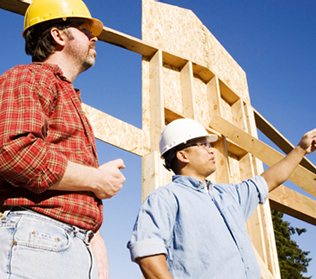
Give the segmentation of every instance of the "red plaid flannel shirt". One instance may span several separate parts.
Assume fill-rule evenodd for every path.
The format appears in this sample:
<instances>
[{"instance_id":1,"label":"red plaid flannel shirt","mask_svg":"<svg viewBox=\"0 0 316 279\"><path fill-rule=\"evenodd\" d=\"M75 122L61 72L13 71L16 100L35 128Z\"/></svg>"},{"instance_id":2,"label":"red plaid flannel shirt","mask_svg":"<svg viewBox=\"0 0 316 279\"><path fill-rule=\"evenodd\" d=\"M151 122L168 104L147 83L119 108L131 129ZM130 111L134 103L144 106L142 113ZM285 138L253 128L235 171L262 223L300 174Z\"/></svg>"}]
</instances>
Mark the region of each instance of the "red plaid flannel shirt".
<instances>
[{"instance_id":1,"label":"red plaid flannel shirt","mask_svg":"<svg viewBox=\"0 0 316 279\"><path fill-rule=\"evenodd\" d=\"M23 206L61 221L82 228L97 231L102 223L102 201L96 198L92 192L69 192L48 190L50 186L60 180L65 172L69 161L98 168L98 162L94 137L92 129L81 107L80 91L74 90L72 83L65 78L60 68L56 65L51 65L43 63L33 63L29 65L18 65L0 76L0 205L15 206Z\"/></svg>"}]
</instances>

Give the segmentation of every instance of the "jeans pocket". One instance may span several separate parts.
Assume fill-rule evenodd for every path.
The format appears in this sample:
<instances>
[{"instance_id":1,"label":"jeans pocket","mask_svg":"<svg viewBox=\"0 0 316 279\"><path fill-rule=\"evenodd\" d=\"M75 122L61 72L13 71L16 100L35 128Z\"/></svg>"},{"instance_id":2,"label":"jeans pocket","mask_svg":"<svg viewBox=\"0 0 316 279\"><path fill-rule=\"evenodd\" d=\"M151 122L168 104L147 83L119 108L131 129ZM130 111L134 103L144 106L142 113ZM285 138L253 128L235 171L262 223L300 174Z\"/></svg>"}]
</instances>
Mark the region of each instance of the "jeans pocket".
<instances>
[{"instance_id":1,"label":"jeans pocket","mask_svg":"<svg viewBox=\"0 0 316 279\"><path fill-rule=\"evenodd\" d=\"M52 222L48 220L39 218L30 218L27 216L22 216L16 228L16 231L14 239L14 245L24 246L30 249L54 251L58 252L63 251L69 248L70 244L70 237L67 231L63 228L59 226L53 221Z\"/></svg>"}]
</instances>

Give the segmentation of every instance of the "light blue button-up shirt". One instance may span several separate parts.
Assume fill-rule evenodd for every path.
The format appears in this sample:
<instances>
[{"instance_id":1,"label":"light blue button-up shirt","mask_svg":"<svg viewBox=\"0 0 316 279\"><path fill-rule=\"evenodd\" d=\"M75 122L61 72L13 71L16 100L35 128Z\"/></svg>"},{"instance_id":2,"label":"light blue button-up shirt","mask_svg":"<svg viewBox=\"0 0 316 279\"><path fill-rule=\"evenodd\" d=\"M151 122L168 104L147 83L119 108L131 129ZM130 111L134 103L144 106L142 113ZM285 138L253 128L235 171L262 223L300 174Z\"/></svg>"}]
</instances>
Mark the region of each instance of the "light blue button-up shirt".
<instances>
[{"instance_id":1,"label":"light blue button-up shirt","mask_svg":"<svg viewBox=\"0 0 316 279\"><path fill-rule=\"evenodd\" d=\"M165 254L171 275L176 279L192 278L197 279L243 279L247 278L260 279L260 271L245 224L247 220L255 210L258 203L264 203L268 196L268 190L266 182L260 175L239 184L214 184L208 181L209 188L207 192L204 183L193 178L179 175L174 177L172 182L159 188L150 194L141 207L133 231L131 239L128 244L133 262L138 257L161 254Z\"/></svg>"}]
</instances>

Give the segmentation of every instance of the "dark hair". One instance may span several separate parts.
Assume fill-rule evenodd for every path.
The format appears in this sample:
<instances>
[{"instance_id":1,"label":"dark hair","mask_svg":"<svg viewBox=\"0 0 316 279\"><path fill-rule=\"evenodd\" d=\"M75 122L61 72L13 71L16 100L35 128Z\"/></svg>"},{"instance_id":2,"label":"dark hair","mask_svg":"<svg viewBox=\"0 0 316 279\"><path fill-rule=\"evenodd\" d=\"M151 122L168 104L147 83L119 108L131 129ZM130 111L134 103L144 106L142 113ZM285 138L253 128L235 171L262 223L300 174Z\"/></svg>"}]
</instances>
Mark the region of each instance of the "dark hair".
<instances>
[{"instance_id":1,"label":"dark hair","mask_svg":"<svg viewBox=\"0 0 316 279\"><path fill-rule=\"evenodd\" d=\"M176 174L178 174L178 168L179 168L177 156L176 157L177 152L181 150L182 148L182 144L179 148L179 146L177 146L169 150L165 153L163 157L164 157L165 161L164 167L168 170L170 171L171 170Z\"/></svg>"},{"instance_id":2,"label":"dark hair","mask_svg":"<svg viewBox=\"0 0 316 279\"><path fill-rule=\"evenodd\" d=\"M69 21L62 21L58 20L50 23L49 25L45 24L38 24L31 27L25 32L25 50L26 54L32 56L32 62L43 62L52 54L56 51L56 47L55 42L50 32L53 27L55 27L61 30L65 29L65 33L69 39L72 39L71 33L66 30L70 23Z\"/></svg>"}]
</instances>

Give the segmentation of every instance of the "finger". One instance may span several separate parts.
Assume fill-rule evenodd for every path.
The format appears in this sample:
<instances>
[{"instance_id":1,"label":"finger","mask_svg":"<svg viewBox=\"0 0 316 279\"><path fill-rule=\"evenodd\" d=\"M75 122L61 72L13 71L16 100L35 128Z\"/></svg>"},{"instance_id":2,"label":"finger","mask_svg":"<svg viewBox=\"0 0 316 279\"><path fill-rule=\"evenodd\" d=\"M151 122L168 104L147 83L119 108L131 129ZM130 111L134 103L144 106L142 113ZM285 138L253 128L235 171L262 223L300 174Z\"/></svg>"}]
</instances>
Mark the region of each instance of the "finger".
<instances>
[{"instance_id":1,"label":"finger","mask_svg":"<svg viewBox=\"0 0 316 279\"><path fill-rule=\"evenodd\" d=\"M116 159L115 161L118 168L121 169L125 169L125 165L123 160L121 159Z\"/></svg>"},{"instance_id":2,"label":"finger","mask_svg":"<svg viewBox=\"0 0 316 279\"><path fill-rule=\"evenodd\" d=\"M120 166L119 165L119 169L125 169L125 165L124 164Z\"/></svg>"}]
</instances>

